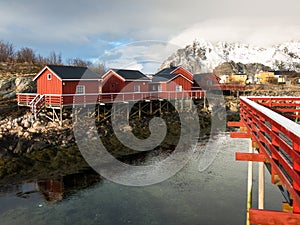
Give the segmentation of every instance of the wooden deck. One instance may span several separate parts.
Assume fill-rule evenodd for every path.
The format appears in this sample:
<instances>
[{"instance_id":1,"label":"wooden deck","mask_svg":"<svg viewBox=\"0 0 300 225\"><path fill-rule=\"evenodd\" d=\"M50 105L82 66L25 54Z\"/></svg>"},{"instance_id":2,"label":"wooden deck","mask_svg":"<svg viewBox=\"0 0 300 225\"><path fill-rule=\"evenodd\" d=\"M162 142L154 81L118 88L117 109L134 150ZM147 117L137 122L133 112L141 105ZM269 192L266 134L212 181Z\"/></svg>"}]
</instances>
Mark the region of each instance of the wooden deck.
<instances>
[{"instance_id":1,"label":"wooden deck","mask_svg":"<svg viewBox=\"0 0 300 225\"><path fill-rule=\"evenodd\" d=\"M174 91L160 92L142 92L134 93L136 92L113 93L106 93L76 94L64 94L60 95L54 94L50 94L40 95L36 93L17 93L17 99L18 105L22 106L26 106L30 107L35 104L40 105L37 99L43 102L46 107L54 107L69 106L81 104L94 104L120 102L124 102L141 100L145 100L182 99L186 99L190 98L195 99L200 99L205 97L205 91L201 90L197 90L193 91L186 91L178 92Z\"/></svg>"}]
</instances>

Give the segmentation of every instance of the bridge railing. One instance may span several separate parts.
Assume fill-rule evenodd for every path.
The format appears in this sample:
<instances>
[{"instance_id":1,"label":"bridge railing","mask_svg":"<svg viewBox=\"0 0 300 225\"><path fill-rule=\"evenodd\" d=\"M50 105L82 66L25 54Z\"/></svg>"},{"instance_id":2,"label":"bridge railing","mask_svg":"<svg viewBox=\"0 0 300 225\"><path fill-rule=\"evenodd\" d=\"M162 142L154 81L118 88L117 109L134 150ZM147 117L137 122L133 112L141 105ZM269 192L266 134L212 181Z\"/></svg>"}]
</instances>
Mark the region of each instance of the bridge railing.
<instances>
[{"instance_id":1,"label":"bridge railing","mask_svg":"<svg viewBox=\"0 0 300 225\"><path fill-rule=\"evenodd\" d=\"M292 112L299 112L295 109L299 106L300 98L288 97L241 97L240 113L241 121L247 128L247 132L252 141L256 142L260 153L264 155L267 162L271 163L272 175L278 175L283 184L292 196L294 204L294 210L300 209L300 125L290 119L285 113L289 107L293 107Z\"/></svg>"},{"instance_id":2,"label":"bridge railing","mask_svg":"<svg viewBox=\"0 0 300 225\"><path fill-rule=\"evenodd\" d=\"M247 98L251 99L256 102L286 117L291 119L295 119L300 118L300 97L281 97L273 96L271 97L249 97Z\"/></svg>"}]
</instances>

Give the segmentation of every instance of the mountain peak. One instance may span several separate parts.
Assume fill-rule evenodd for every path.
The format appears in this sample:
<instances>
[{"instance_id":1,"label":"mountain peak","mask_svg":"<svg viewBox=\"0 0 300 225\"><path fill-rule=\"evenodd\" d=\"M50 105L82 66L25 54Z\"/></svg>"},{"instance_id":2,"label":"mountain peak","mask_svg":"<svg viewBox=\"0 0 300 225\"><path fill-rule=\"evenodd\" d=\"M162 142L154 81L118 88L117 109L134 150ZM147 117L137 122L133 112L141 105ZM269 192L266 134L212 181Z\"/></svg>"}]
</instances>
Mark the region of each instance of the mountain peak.
<instances>
[{"instance_id":1,"label":"mountain peak","mask_svg":"<svg viewBox=\"0 0 300 225\"><path fill-rule=\"evenodd\" d=\"M185 48L179 49L168 58L162 65L160 69L168 67L172 61L177 65L181 65L194 73L212 72L213 69L225 62L231 62L247 64L254 63L262 64L274 70L292 70L300 72L300 41L292 41L279 44L268 47L264 46L256 46L239 42L218 42L214 43L201 39L195 39L192 44L186 46Z\"/></svg>"}]
</instances>

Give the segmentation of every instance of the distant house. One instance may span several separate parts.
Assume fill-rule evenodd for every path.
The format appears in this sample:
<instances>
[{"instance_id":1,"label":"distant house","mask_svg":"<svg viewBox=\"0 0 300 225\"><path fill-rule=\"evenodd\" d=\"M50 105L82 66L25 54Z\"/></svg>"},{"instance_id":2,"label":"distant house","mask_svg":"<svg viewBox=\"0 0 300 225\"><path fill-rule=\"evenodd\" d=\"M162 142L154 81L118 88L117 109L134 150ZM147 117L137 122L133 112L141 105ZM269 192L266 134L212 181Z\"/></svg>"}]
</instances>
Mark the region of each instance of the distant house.
<instances>
[{"instance_id":1,"label":"distant house","mask_svg":"<svg viewBox=\"0 0 300 225\"><path fill-rule=\"evenodd\" d=\"M186 70L182 67L180 66L176 66L178 67L172 67L163 69L157 73L153 76L152 81L149 85L149 91L156 91L160 92L167 91L177 91L175 92L189 91L192 89L193 79L193 74Z\"/></svg>"},{"instance_id":2,"label":"distant house","mask_svg":"<svg viewBox=\"0 0 300 225\"><path fill-rule=\"evenodd\" d=\"M212 73L203 73L199 74L194 74L193 77L193 81L194 81L193 85L192 90L206 90L211 89L218 86L220 83L221 78L216 75Z\"/></svg>"},{"instance_id":3,"label":"distant house","mask_svg":"<svg viewBox=\"0 0 300 225\"><path fill-rule=\"evenodd\" d=\"M48 95L80 94L93 93L98 93L99 89L100 76L86 67L69 66L51 65L46 65L32 80L37 82L37 94L43 95L47 94ZM64 104L72 104L72 99L70 98L64 98Z\"/></svg>"},{"instance_id":4,"label":"distant house","mask_svg":"<svg viewBox=\"0 0 300 225\"><path fill-rule=\"evenodd\" d=\"M272 82L272 81L277 78L275 78L275 75L273 71L260 71L259 73L255 75L254 82L254 83L259 84L263 84Z\"/></svg>"},{"instance_id":5,"label":"distant house","mask_svg":"<svg viewBox=\"0 0 300 225\"><path fill-rule=\"evenodd\" d=\"M135 92L147 92L148 90L148 84L151 80L145 75L141 72L137 70L117 69L110 69L107 73L103 75L101 80L102 82L102 93L106 93Z\"/></svg>"},{"instance_id":6,"label":"distant house","mask_svg":"<svg viewBox=\"0 0 300 225\"><path fill-rule=\"evenodd\" d=\"M228 79L230 79L225 83L234 84L246 84L247 78L247 74L239 73L238 74L232 73L233 74L229 75Z\"/></svg>"}]
</instances>

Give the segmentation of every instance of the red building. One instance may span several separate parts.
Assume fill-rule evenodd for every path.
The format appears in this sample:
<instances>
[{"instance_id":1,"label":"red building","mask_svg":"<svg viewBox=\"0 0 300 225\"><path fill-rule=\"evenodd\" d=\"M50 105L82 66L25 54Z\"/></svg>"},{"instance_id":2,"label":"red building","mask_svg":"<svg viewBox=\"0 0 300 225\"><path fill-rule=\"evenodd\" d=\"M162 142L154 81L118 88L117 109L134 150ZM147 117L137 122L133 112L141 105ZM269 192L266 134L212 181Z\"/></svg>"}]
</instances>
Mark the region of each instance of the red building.
<instances>
[{"instance_id":1,"label":"red building","mask_svg":"<svg viewBox=\"0 0 300 225\"><path fill-rule=\"evenodd\" d=\"M152 81L149 86L149 91L168 92L175 92L190 91L192 87L193 81L193 75L188 71L181 67L169 67L171 68L166 68L160 71L153 76Z\"/></svg>"},{"instance_id":2,"label":"red building","mask_svg":"<svg viewBox=\"0 0 300 225\"><path fill-rule=\"evenodd\" d=\"M192 90L206 90L213 89L219 86L219 82L221 79L216 75L212 73L202 73L200 74L194 74L193 79L194 83L193 84Z\"/></svg>"},{"instance_id":3,"label":"red building","mask_svg":"<svg viewBox=\"0 0 300 225\"><path fill-rule=\"evenodd\" d=\"M107 72L107 73L103 75L101 80L102 82L102 93L122 93L133 92L137 93L142 92L148 92L148 85L150 81L150 79L145 75L141 72L137 70L116 69L112 69Z\"/></svg>"},{"instance_id":4,"label":"red building","mask_svg":"<svg viewBox=\"0 0 300 225\"><path fill-rule=\"evenodd\" d=\"M54 98L56 94L58 96L63 96L63 103L64 105L73 103L73 97L64 96L63 95L85 94L89 93L98 94L99 92L99 88L100 76L86 67L65 66L55 65L48 65L43 68L32 80L37 82L37 94L44 95L52 95Z\"/></svg>"}]
</instances>

